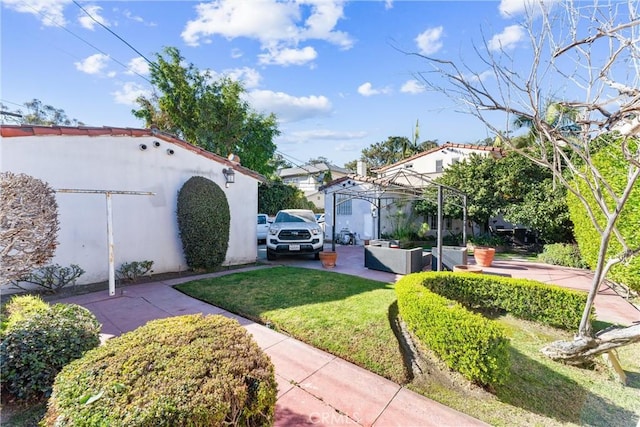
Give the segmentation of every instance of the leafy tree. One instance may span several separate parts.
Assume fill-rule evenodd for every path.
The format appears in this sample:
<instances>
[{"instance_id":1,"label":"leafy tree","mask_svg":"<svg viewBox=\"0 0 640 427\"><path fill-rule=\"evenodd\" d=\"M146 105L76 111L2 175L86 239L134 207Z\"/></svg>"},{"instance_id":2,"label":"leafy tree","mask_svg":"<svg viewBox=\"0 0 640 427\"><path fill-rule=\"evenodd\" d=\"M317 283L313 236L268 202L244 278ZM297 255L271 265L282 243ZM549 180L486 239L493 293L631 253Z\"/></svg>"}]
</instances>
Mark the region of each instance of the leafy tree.
<instances>
[{"instance_id":1,"label":"leafy tree","mask_svg":"<svg viewBox=\"0 0 640 427\"><path fill-rule=\"evenodd\" d=\"M286 184L279 180L275 180L267 183L261 183L258 188L258 211L270 215L275 215L279 210L286 209L315 209L314 205L306 199L303 192L294 186Z\"/></svg>"},{"instance_id":2,"label":"leafy tree","mask_svg":"<svg viewBox=\"0 0 640 427\"><path fill-rule=\"evenodd\" d=\"M385 141L372 144L370 147L363 149L359 160L366 162L369 167L369 170L379 168L390 165L413 155L430 149L437 146L437 141L424 141L418 144L413 143L406 137L391 136ZM345 164L344 168L354 171L356 170L357 159Z\"/></svg>"},{"instance_id":3,"label":"leafy tree","mask_svg":"<svg viewBox=\"0 0 640 427\"><path fill-rule=\"evenodd\" d=\"M564 188L552 186L552 173L516 153L510 153L503 158L499 159L473 154L465 161L454 164L447 168L437 182L460 190L467 194L468 218L487 231L490 218L502 214L507 221L528 227L535 231L539 238L548 243L572 241L572 224L568 215ZM417 203L416 208L422 215L435 215L437 211L436 187L427 188L424 200ZM447 217L462 218L462 203L459 197L445 191L445 202L443 212Z\"/></svg>"},{"instance_id":4,"label":"leafy tree","mask_svg":"<svg viewBox=\"0 0 640 427\"><path fill-rule=\"evenodd\" d=\"M479 225L486 231L489 225L490 218L498 214L501 208L505 205L505 201L501 194L496 177L496 164L493 158L474 154L464 161L453 164L446 169L443 174L436 181L440 183L457 189L467 194L467 206L468 218ZM433 185L426 190L425 199L417 203L416 210L423 215L434 215L437 211L437 204L436 189ZM445 198L445 204L442 211L446 217L462 218L462 207L460 197L451 197L447 194Z\"/></svg>"},{"instance_id":5,"label":"leafy tree","mask_svg":"<svg viewBox=\"0 0 640 427\"><path fill-rule=\"evenodd\" d=\"M606 332L594 336L590 326L593 304L602 283L615 265L626 262L640 254L640 248L620 231L620 219L640 178L640 146L638 142L640 89L638 85L640 46L636 41L640 20L637 14L637 1L629 0L615 5L595 3L587 5L567 2L551 7L546 2L531 3L521 27L531 46L530 66L525 71L513 71L512 54L485 41L484 49L476 49L483 65L491 72L491 85L486 85L480 77L486 70L475 70L466 64L417 54L429 62L441 79L433 79L433 71L421 79L428 87L450 96L457 105L463 105L492 132L500 137L504 145L551 171L555 180L580 201L599 238L592 282L580 325L573 342L556 342L542 350L552 358L580 364L614 348L640 340L640 325ZM624 172L615 183L592 158L594 143L620 145ZM537 136L530 144L520 145L510 131L496 128L495 116L502 112L508 124L515 118L525 118ZM560 90L572 99L556 103L560 110L577 111L572 117L567 117L571 127L557 126L544 103ZM613 142L606 137L616 131L621 135ZM566 64L581 64L585 66L572 68Z\"/></svg>"},{"instance_id":6,"label":"leafy tree","mask_svg":"<svg viewBox=\"0 0 640 427\"><path fill-rule=\"evenodd\" d=\"M26 110L18 109L11 112L5 105L0 104L1 115L3 123L8 121L20 124L42 125L49 126L76 126L85 124L75 119L70 119L63 109L56 108L47 104L43 104L39 99L34 99L24 103Z\"/></svg>"},{"instance_id":7,"label":"leafy tree","mask_svg":"<svg viewBox=\"0 0 640 427\"><path fill-rule=\"evenodd\" d=\"M243 165L260 173L268 176L276 170L276 162L272 161L276 148L273 140L279 133L275 115L265 116L254 111L242 97L245 91L241 83L225 77L215 81L209 71L201 72L192 64L184 65L185 60L176 47L166 47L163 54L156 54L157 64L151 68L151 79L156 91L151 97L141 97L136 101L141 108L131 111L135 116L144 120L147 127L155 126L164 131L175 134L192 144L225 157L232 153L239 156Z\"/></svg>"}]
</instances>

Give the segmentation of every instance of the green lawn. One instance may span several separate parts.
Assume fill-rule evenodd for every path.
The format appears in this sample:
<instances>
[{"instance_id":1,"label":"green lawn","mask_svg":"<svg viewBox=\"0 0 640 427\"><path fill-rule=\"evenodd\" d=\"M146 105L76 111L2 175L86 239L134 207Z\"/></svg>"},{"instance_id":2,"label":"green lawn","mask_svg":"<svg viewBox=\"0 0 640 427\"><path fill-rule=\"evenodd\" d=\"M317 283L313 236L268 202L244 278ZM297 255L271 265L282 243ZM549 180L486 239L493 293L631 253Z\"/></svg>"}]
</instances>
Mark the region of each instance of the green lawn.
<instances>
[{"instance_id":1,"label":"green lawn","mask_svg":"<svg viewBox=\"0 0 640 427\"><path fill-rule=\"evenodd\" d=\"M183 292L241 315L272 326L310 344L357 364L429 397L494 425L512 426L517 425L578 425L637 426L640 415L640 343L619 350L619 356L629 378L629 384L626 388L611 379L609 370L599 364L594 370L579 369L555 363L543 357L539 350L544 344L557 339L569 339L570 334L506 316L496 319L507 327L511 340L512 371L510 381L490 393L471 385L445 369L435 360L431 361L429 374L410 379L404 364L401 350L391 325L396 315L394 290L392 285L327 271L284 267L274 267L190 282L175 287Z\"/></svg>"}]
</instances>

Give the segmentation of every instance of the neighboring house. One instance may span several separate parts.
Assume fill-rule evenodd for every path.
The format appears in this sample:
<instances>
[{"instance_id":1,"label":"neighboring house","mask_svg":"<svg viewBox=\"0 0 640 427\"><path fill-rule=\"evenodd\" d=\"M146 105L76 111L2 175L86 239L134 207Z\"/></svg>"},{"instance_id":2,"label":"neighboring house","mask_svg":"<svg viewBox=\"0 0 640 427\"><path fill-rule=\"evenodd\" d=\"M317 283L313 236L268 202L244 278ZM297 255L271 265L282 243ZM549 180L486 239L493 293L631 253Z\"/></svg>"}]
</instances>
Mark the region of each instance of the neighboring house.
<instances>
[{"instance_id":1,"label":"neighboring house","mask_svg":"<svg viewBox=\"0 0 640 427\"><path fill-rule=\"evenodd\" d=\"M308 200L312 202L316 207L321 209L325 206L324 193L318 190L323 185L332 180L338 179L349 174L349 170L327 163L322 162L298 167L280 169L277 173L282 180L286 184L292 185L300 189Z\"/></svg>"},{"instance_id":2,"label":"neighboring house","mask_svg":"<svg viewBox=\"0 0 640 427\"><path fill-rule=\"evenodd\" d=\"M176 214L178 191L191 176L204 176L220 186L227 198L231 216L229 243L224 265L233 265L255 262L257 251L256 228L247 226L254 223L257 210L257 186L265 178L235 162L206 151L162 132L146 129L99 127L58 127L1 125L0 170L27 174L45 181L54 189L69 189L152 192L155 196L112 194L113 237L116 270L123 262L152 260L154 273L173 272L187 269L178 230ZM77 264L86 271L79 284L105 281L108 277L108 258L106 196L102 194L68 193L58 192L56 196L60 221L59 242L54 258L50 262L65 266ZM227 184L223 171L234 170L235 182Z\"/></svg>"},{"instance_id":3,"label":"neighboring house","mask_svg":"<svg viewBox=\"0 0 640 427\"><path fill-rule=\"evenodd\" d=\"M335 226L336 234L345 228L357 234L359 240L378 237L382 234L392 234L399 224L410 221L417 227L423 222L427 222L432 230L428 234L436 235L437 221L436 216L427 218L412 216L411 204L421 193L422 189L434 179L441 175L447 167L458 162L462 162L472 154L489 155L498 158L503 157L503 151L495 147L466 144L446 143L438 147L419 153L388 166L374 170L376 178L368 177L363 165L359 164L357 173L334 180L322 188L326 196L325 208L328 238L331 238L331 226L335 223L332 217L333 205L332 193L336 193L336 211ZM462 221L445 217L443 227L445 234L462 234Z\"/></svg>"}]
</instances>

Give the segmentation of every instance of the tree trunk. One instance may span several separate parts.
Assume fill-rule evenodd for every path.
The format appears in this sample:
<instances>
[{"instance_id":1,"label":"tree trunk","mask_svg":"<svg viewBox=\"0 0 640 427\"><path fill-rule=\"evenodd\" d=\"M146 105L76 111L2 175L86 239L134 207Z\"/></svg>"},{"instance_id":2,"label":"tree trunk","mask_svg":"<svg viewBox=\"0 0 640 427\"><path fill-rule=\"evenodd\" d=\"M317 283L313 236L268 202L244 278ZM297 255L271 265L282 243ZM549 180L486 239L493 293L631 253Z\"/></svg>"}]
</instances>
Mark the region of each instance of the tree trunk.
<instances>
[{"instance_id":1,"label":"tree trunk","mask_svg":"<svg viewBox=\"0 0 640 427\"><path fill-rule=\"evenodd\" d=\"M556 341L547 346L542 349L542 353L554 360L564 362L571 365L584 365L590 363L594 357L600 354L605 353L615 348L631 344L636 342L640 342L640 324L635 324L625 328L617 328L604 330L598 333L595 337L579 336L573 341Z\"/></svg>"}]
</instances>

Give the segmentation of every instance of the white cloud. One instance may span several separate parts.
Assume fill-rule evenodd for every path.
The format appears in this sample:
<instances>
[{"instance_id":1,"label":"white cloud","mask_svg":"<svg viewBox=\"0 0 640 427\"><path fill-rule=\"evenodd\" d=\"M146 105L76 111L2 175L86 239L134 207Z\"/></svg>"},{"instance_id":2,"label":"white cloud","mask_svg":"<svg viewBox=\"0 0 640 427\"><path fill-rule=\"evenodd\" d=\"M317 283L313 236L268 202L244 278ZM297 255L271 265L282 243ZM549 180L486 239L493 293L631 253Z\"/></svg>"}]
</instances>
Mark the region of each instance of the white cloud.
<instances>
[{"instance_id":1,"label":"white cloud","mask_svg":"<svg viewBox=\"0 0 640 427\"><path fill-rule=\"evenodd\" d=\"M131 74L148 75L150 70L149 69L149 64L143 57L137 57L130 60L127 66L129 70L125 73L131 75Z\"/></svg>"},{"instance_id":2,"label":"white cloud","mask_svg":"<svg viewBox=\"0 0 640 427\"><path fill-rule=\"evenodd\" d=\"M81 10L78 16L78 20L81 26L89 30L94 30L95 25L97 25L96 21L106 26L110 25L108 21L103 17L100 14L102 7L95 5L90 5L83 8L96 20L95 22L92 18L82 11Z\"/></svg>"},{"instance_id":3,"label":"white cloud","mask_svg":"<svg viewBox=\"0 0 640 427\"><path fill-rule=\"evenodd\" d=\"M130 11L126 9L123 12L123 14L127 19L144 24L144 25L149 27L153 27L157 26L157 24L153 22L148 22L144 20L141 16L133 15L131 11Z\"/></svg>"},{"instance_id":4,"label":"white cloud","mask_svg":"<svg viewBox=\"0 0 640 427\"><path fill-rule=\"evenodd\" d=\"M115 91L112 94L116 103L134 106L136 105L135 101L138 97L143 96L148 97L152 94L149 90L138 84L133 82L127 82L122 85L121 89Z\"/></svg>"},{"instance_id":5,"label":"white cloud","mask_svg":"<svg viewBox=\"0 0 640 427\"><path fill-rule=\"evenodd\" d=\"M110 56L99 53L90 56L81 61L73 63L78 70L88 74L99 74L106 66Z\"/></svg>"},{"instance_id":6,"label":"white cloud","mask_svg":"<svg viewBox=\"0 0 640 427\"><path fill-rule=\"evenodd\" d=\"M323 140L336 140L341 141L348 140L361 139L367 136L369 133L362 131L355 132L343 131L335 131L324 129L311 129L313 130L291 132L287 135L293 136L296 141Z\"/></svg>"},{"instance_id":7,"label":"white cloud","mask_svg":"<svg viewBox=\"0 0 640 427\"><path fill-rule=\"evenodd\" d=\"M420 82L414 79L405 82L402 86L400 90L403 93L416 94L421 93L425 91L425 86Z\"/></svg>"},{"instance_id":8,"label":"white cloud","mask_svg":"<svg viewBox=\"0 0 640 427\"><path fill-rule=\"evenodd\" d=\"M246 67L235 69L223 70L225 71L218 73L211 71L211 75L216 78L220 78L222 76L226 76L233 80L238 81L243 83L245 89L252 89L258 87L262 78L262 77L258 71L252 68Z\"/></svg>"},{"instance_id":9,"label":"white cloud","mask_svg":"<svg viewBox=\"0 0 640 427\"><path fill-rule=\"evenodd\" d=\"M489 40L488 45L489 50L493 51L504 50L509 50L515 48L518 43L524 38L525 34L523 27L519 25L512 25L507 27L500 33L495 35Z\"/></svg>"},{"instance_id":10,"label":"white cloud","mask_svg":"<svg viewBox=\"0 0 640 427\"><path fill-rule=\"evenodd\" d=\"M235 59L239 58L243 56L243 52L239 49L237 48L233 48L231 52L231 56L234 60Z\"/></svg>"},{"instance_id":11,"label":"white cloud","mask_svg":"<svg viewBox=\"0 0 640 427\"><path fill-rule=\"evenodd\" d=\"M380 89L375 89L370 82L367 82L359 86L357 90L359 94L366 97L371 96L383 94L387 94L391 93L391 89L387 87Z\"/></svg>"},{"instance_id":12,"label":"white cloud","mask_svg":"<svg viewBox=\"0 0 640 427\"><path fill-rule=\"evenodd\" d=\"M220 36L229 39L244 37L258 40L261 44L261 48L269 53L261 56L263 63L283 65L297 64L308 62L310 55L318 56L313 48L298 49L299 43L310 40L323 40L345 49L352 47L353 41L348 34L335 29L338 22L343 16L343 0L308 0L296 2L282 2L275 0L249 1L219 0L211 3L201 3L194 7L197 15L195 19L188 21L181 35L185 43L193 46L209 42L212 36Z\"/></svg>"},{"instance_id":13,"label":"white cloud","mask_svg":"<svg viewBox=\"0 0 640 427\"><path fill-rule=\"evenodd\" d=\"M478 74L470 74L465 76L465 79L470 82L482 82L493 76L494 76L494 72L490 70L486 70Z\"/></svg>"},{"instance_id":14,"label":"white cloud","mask_svg":"<svg viewBox=\"0 0 640 427\"><path fill-rule=\"evenodd\" d=\"M67 22L64 17L63 11L66 5L67 5L73 2L70 0L2 0L2 4L8 8L23 13L29 13L40 19L43 25L48 26L57 26L55 25L65 26Z\"/></svg>"},{"instance_id":15,"label":"white cloud","mask_svg":"<svg viewBox=\"0 0 640 427\"><path fill-rule=\"evenodd\" d=\"M314 117L330 115L332 107L331 102L324 96L317 96L313 95L305 97L297 97L281 92L276 92L265 90L255 90L247 93L247 97L252 107L256 110L265 114L274 113L280 121L284 123L298 121Z\"/></svg>"},{"instance_id":16,"label":"white cloud","mask_svg":"<svg viewBox=\"0 0 640 427\"><path fill-rule=\"evenodd\" d=\"M425 55L429 55L433 54L437 52L442 48L443 44L441 40L442 35L443 31L443 26L433 28L429 28L417 36L415 40L419 50L421 54Z\"/></svg>"},{"instance_id":17,"label":"white cloud","mask_svg":"<svg viewBox=\"0 0 640 427\"><path fill-rule=\"evenodd\" d=\"M316 50L312 47L307 46L302 49L297 49L287 48L279 50L275 49L270 49L268 53L258 55L260 64L268 65L271 64L286 66L291 65L302 65L314 60L318 57Z\"/></svg>"},{"instance_id":18,"label":"white cloud","mask_svg":"<svg viewBox=\"0 0 640 427\"><path fill-rule=\"evenodd\" d=\"M545 11L554 6L554 4L559 2L561 0L501 0L499 6L499 11L502 17L507 18L512 18L521 15L527 15L538 16Z\"/></svg>"}]
</instances>

